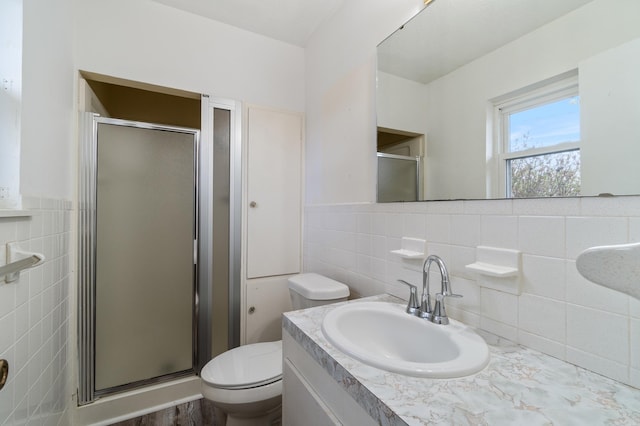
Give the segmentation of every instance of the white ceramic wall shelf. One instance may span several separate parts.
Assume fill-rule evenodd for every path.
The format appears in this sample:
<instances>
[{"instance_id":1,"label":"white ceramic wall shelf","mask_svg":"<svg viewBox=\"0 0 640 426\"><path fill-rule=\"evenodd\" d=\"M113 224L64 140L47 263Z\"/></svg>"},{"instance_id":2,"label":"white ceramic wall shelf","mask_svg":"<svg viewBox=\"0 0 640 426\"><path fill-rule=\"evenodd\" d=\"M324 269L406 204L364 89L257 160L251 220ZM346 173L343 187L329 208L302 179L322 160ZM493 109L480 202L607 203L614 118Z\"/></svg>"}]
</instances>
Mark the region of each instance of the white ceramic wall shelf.
<instances>
[{"instance_id":1,"label":"white ceramic wall shelf","mask_svg":"<svg viewBox=\"0 0 640 426\"><path fill-rule=\"evenodd\" d=\"M511 277L516 276L519 272L517 268L498 265L482 262L477 262L465 266L466 268L471 271L484 275L496 277Z\"/></svg>"},{"instance_id":2,"label":"white ceramic wall shelf","mask_svg":"<svg viewBox=\"0 0 640 426\"><path fill-rule=\"evenodd\" d=\"M391 251L391 253L398 255L403 258L408 259L422 259L426 258L425 253L426 241L422 239L412 238L406 237L402 237L401 245L401 249Z\"/></svg>"},{"instance_id":3,"label":"white ceramic wall shelf","mask_svg":"<svg viewBox=\"0 0 640 426\"><path fill-rule=\"evenodd\" d=\"M587 279L595 283L621 292L634 297L640 300L640 243L627 244L593 247L585 250L576 258L576 266L579 272Z\"/></svg>"},{"instance_id":4,"label":"white ceramic wall shelf","mask_svg":"<svg viewBox=\"0 0 640 426\"><path fill-rule=\"evenodd\" d=\"M518 295L521 294L521 280L520 278L521 252L517 250L499 248L484 246L478 246L476 249L476 262L464 266L468 270L478 274L478 283L480 286Z\"/></svg>"}]
</instances>

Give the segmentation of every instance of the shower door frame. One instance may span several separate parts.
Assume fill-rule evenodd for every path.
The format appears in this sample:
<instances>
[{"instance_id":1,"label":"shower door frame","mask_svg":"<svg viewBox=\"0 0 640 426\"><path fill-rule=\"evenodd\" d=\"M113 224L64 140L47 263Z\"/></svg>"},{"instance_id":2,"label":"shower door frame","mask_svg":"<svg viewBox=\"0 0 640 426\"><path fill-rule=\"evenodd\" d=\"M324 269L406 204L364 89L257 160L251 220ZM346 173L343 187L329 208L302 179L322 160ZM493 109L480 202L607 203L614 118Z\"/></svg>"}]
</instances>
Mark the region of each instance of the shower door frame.
<instances>
[{"instance_id":1,"label":"shower door frame","mask_svg":"<svg viewBox=\"0 0 640 426\"><path fill-rule=\"evenodd\" d=\"M243 182L242 177L243 162L242 139L242 105L240 101L202 95L201 107L200 184L201 201L199 211L200 216L199 241L199 264L198 277L201 284L199 291L199 330L198 352L199 358L196 368L198 373L212 357L212 340L213 326L212 322L213 272L212 258L213 254L213 202L212 198L214 122L213 117L216 109L228 110L230 114L229 133L229 182L230 186L229 199L229 260L228 269L229 275L228 316L228 349L240 346L241 275L242 231L241 223Z\"/></svg>"},{"instance_id":2,"label":"shower door frame","mask_svg":"<svg viewBox=\"0 0 640 426\"><path fill-rule=\"evenodd\" d=\"M80 407L95 401L97 397L194 374L198 371L201 360L198 353L198 348L202 340L208 341L207 336L199 335L198 317L209 312L209 306L200 306L199 288L200 276L203 271L198 266L198 241L200 234L200 204L209 202L201 199L199 185L201 177L201 130L188 128L101 117L94 113L81 113L80 119L81 129L80 139L79 184L79 201L78 222L79 226L78 285L78 363L79 370L77 402ZM96 207L97 193L97 147L98 123L127 126L137 128L194 134L194 140L194 250L193 257L194 261L192 334L192 368L103 390L95 390L95 314L96 302L95 298L97 233Z\"/></svg>"}]
</instances>

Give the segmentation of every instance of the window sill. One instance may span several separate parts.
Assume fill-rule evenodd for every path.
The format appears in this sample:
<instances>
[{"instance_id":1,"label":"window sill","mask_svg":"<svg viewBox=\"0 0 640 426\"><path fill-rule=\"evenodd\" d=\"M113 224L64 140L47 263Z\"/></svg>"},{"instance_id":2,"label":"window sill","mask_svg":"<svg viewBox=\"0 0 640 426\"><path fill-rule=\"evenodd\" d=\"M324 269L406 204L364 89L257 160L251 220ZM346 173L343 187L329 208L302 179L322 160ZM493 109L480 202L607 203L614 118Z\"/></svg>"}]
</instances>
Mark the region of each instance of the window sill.
<instances>
[{"instance_id":1,"label":"window sill","mask_svg":"<svg viewBox=\"0 0 640 426\"><path fill-rule=\"evenodd\" d=\"M0 218L17 217L29 217L34 216L32 212L28 210L18 210L4 209L0 209Z\"/></svg>"}]
</instances>

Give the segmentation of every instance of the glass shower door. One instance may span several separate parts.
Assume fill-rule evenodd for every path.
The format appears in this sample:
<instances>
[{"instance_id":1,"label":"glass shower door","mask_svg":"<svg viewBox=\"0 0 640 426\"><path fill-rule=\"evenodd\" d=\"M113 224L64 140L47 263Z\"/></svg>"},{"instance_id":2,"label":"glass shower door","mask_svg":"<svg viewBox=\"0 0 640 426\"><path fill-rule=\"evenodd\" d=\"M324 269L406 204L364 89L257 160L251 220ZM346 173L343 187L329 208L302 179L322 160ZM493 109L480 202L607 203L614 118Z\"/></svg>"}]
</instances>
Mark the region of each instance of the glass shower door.
<instances>
[{"instance_id":1,"label":"glass shower door","mask_svg":"<svg viewBox=\"0 0 640 426\"><path fill-rule=\"evenodd\" d=\"M196 334L196 268L197 202L196 191L198 130L156 126L110 119L96 118L95 171L95 233L94 280L93 292L94 324L86 328L94 331L94 376L93 391L98 395L132 387L159 378L193 372Z\"/></svg>"},{"instance_id":2,"label":"glass shower door","mask_svg":"<svg viewBox=\"0 0 640 426\"><path fill-rule=\"evenodd\" d=\"M420 158L381 153L377 153L378 168L377 189L377 202L391 202L416 201L419 199L420 163Z\"/></svg>"}]
</instances>

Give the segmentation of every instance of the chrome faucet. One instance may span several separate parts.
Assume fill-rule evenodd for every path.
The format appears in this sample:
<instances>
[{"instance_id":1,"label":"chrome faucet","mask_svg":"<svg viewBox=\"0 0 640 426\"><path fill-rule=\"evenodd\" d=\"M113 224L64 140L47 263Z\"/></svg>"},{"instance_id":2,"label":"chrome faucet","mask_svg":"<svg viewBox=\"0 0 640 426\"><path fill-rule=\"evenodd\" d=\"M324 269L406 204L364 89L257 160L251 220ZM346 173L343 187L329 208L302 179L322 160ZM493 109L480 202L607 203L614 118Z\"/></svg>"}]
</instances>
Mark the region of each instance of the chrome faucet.
<instances>
[{"instance_id":1,"label":"chrome faucet","mask_svg":"<svg viewBox=\"0 0 640 426\"><path fill-rule=\"evenodd\" d=\"M451 291L449 276L445 263L439 256L434 255L430 255L425 261L423 265L423 287L422 304L427 306L421 306L422 317L428 318L433 323L445 325L449 323L444 304L445 297L462 297L462 295L454 294ZM437 265L441 275L441 292L436 294L436 299L433 311L431 311L429 289L429 268L434 261ZM427 294L425 295L425 290Z\"/></svg>"},{"instance_id":2,"label":"chrome faucet","mask_svg":"<svg viewBox=\"0 0 640 426\"><path fill-rule=\"evenodd\" d=\"M445 263L439 256L433 255L428 256L423 265L423 288L421 298L421 303L418 305L416 296L417 290L415 286L403 280L397 280L410 287L410 297L406 312L412 315L415 315L428 320L434 323L444 325L449 324L449 320L447 316L444 303L445 297L462 297L462 295L454 294L451 291L449 276ZM434 308L432 310L431 303L429 277L429 270L432 262L437 263L441 276L441 292L436 294L436 299Z\"/></svg>"}]
</instances>

